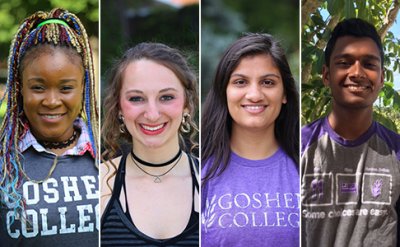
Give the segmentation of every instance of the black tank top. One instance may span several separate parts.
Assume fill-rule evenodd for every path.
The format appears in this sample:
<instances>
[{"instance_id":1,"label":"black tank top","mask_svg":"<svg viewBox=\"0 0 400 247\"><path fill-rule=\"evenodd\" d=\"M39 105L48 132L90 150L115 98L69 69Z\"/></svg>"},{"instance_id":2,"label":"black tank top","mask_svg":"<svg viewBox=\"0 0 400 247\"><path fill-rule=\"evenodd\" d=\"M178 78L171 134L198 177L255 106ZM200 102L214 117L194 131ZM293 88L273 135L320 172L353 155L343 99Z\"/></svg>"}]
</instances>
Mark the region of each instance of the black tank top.
<instances>
[{"instance_id":1,"label":"black tank top","mask_svg":"<svg viewBox=\"0 0 400 247\"><path fill-rule=\"evenodd\" d=\"M189 221L183 232L173 238L160 240L149 237L140 231L135 225L130 216L128 204L127 204L125 180L125 170L127 154L124 154L121 159L116 175L112 195L108 203L101 219L101 246L111 246L115 247L120 246L166 246L170 247L177 246L199 246L199 213L194 210L194 200L195 190L199 191L199 186L196 178L196 174L193 167L193 161L198 171L198 160L187 154L191 171L193 190L193 200L191 213ZM122 186L124 189L126 208L126 212L124 212L119 199Z\"/></svg>"}]
</instances>

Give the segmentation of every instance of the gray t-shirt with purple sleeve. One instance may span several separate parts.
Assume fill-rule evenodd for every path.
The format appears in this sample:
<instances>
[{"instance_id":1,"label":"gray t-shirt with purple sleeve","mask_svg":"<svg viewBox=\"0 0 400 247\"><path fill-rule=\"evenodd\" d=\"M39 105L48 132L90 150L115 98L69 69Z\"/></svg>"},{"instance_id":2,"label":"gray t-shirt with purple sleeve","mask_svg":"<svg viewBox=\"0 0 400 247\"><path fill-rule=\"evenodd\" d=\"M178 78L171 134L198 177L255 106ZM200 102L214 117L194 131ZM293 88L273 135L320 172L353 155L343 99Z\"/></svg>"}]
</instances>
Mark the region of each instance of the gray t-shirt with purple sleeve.
<instances>
[{"instance_id":1,"label":"gray t-shirt with purple sleeve","mask_svg":"<svg viewBox=\"0 0 400 247\"><path fill-rule=\"evenodd\" d=\"M301 158L302 200L302 247L317 246L396 246L398 217L396 207L400 192L400 136L374 121L369 129L357 139L350 141L344 139L334 132L329 123L327 118L322 118L302 128L302 154Z\"/></svg>"}]
</instances>

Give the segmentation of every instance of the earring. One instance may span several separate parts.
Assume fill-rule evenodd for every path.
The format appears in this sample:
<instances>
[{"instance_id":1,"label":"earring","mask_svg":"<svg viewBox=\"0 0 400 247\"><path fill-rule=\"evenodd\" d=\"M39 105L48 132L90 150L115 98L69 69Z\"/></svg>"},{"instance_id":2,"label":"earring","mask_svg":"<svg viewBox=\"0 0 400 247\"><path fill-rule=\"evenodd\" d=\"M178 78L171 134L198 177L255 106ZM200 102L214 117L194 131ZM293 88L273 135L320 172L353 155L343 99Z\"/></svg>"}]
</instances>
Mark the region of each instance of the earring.
<instances>
[{"instance_id":1,"label":"earring","mask_svg":"<svg viewBox=\"0 0 400 247\"><path fill-rule=\"evenodd\" d=\"M119 112L118 118L120 122L120 126L119 129L121 133L126 133L126 127L124 123L124 119L125 120L122 114L120 113Z\"/></svg>"},{"instance_id":2,"label":"earring","mask_svg":"<svg viewBox=\"0 0 400 247\"><path fill-rule=\"evenodd\" d=\"M188 122L190 122L190 118L191 118L190 114L185 112L183 115L182 122L180 128L181 132L185 133L189 133L191 129L190 123Z\"/></svg>"}]
</instances>

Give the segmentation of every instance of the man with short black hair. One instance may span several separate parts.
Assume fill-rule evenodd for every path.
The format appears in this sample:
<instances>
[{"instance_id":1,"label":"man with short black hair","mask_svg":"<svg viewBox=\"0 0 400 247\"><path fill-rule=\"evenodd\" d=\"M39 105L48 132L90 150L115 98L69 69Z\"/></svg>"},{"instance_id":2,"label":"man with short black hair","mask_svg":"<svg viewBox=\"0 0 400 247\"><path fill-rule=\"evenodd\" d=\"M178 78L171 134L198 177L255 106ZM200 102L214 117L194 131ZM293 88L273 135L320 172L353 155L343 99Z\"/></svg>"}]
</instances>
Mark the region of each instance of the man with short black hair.
<instances>
[{"instance_id":1,"label":"man with short black hair","mask_svg":"<svg viewBox=\"0 0 400 247\"><path fill-rule=\"evenodd\" d=\"M324 84L332 90L332 111L325 117L317 120L302 128L302 155L301 159L302 177L302 246L397 246L397 225L398 219L396 206L400 192L400 136L373 120L373 105L384 83L383 52L381 40L374 26L360 19L353 18L342 21L334 29L325 50L325 63L322 76Z\"/></svg>"}]
</instances>

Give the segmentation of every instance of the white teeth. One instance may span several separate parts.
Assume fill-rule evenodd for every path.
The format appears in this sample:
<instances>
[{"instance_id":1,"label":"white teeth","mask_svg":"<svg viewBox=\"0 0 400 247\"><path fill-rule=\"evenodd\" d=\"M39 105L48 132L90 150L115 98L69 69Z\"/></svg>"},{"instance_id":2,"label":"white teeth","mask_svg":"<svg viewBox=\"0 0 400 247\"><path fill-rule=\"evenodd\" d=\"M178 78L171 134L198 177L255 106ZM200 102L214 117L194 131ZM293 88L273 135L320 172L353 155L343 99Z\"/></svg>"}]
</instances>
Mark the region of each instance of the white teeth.
<instances>
[{"instance_id":1,"label":"white teeth","mask_svg":"<svg viewBox=\"0 0 400 247\"><path fill-rule=\"evenodd\" d=\"M160 125L153 127L148 126L144 125L140 125L146 130L151 131L155 131L161 129L164 125L165 124L160 124Z\"/></svg>"},{"instance_id":2,"label":"white teeth","mask_svg":"<svg viewBox=\"0 0 400 247\"><path fill-rule=\"evenodd\" d=\"M356 85L350 85L347 87L351 90L364 90L368 88L366 86Z\"/></svg>"},{"instance_id":3,"label":"white teeth","mask_svg":"<svg viewBox=\"0 0 400 247\"><path fill-rule=\"evenodd\" d=\"M54 119L58 118L62 116L63 115L60 114L56 115L44 115L44 117L50 119Z\"/></svg>"},{"instance_id":4,"label":"white teeth","mask_svg":"<svg viewBox=\"0 0 400 247\"><path fill-rule=\"evenodd\" d=\"M245 106L245 108L252 110L258 110L264 108L264 106Z\"/></svg>"}]
</instances>

